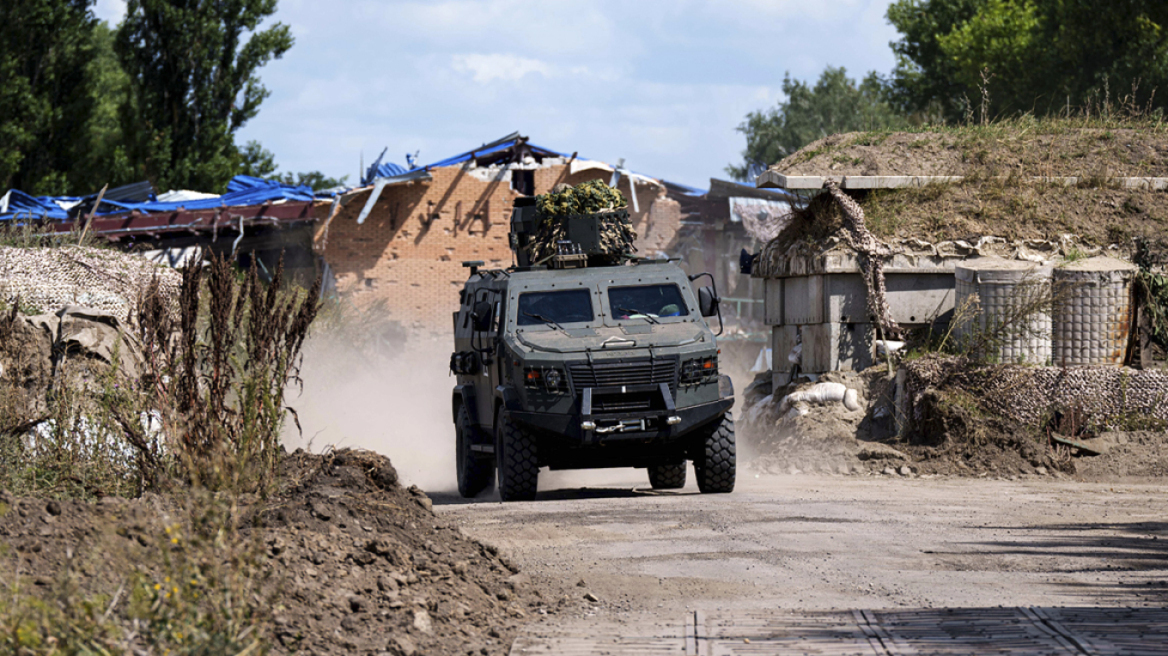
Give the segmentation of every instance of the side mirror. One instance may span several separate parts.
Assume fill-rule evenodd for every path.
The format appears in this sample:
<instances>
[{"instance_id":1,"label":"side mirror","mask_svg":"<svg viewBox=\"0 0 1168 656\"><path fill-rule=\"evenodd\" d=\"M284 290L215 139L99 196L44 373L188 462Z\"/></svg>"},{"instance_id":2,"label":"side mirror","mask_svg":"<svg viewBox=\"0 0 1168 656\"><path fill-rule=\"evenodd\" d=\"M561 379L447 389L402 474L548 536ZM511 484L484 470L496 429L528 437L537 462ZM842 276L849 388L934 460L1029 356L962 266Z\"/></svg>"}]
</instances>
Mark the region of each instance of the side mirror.
<instances>
[{"instance_id":1,"label":"side mirror","mask_svg":"<svg viewBox=\"0 0 1168 656\"><path fill-rule=\"evenodd\" d=\"M479 332L489 331L492 317L492 304L484 300L475 304L472 314L474 329Z\"/></svg>"},{"instance_id":2,"label":"side mirror","mask_svg":"<svg viewBox=\"0 0 1168 656\"><path fill-rule=\"evenodd\" d=\"M700 313L704 317L710 317L717 314L717 307L721 300L715 294L712 288L707 285L698 289L698 297Z\"/></svg>"}]
</instances>

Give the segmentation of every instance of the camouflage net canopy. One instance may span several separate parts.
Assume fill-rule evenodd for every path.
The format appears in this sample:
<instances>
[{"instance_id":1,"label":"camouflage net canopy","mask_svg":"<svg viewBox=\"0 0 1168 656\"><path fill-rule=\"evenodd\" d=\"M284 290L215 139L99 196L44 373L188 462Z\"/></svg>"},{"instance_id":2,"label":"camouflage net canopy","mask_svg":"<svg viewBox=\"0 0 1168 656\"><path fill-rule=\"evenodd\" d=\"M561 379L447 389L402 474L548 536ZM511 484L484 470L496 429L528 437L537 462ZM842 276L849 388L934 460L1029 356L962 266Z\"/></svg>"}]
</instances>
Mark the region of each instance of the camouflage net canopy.
<instances>
[{"instance_id":1,"label":"camouflage net canopy","mask_svg":"<svg viewBox=\"0 0 1168 656\"><path fill-rule=\"evenodd\" d=\"M921 400L928 389L962 393L984 414L1004 418L1030 428L1040 428L1058 413L1074 413L1084 418L1085 426L1101 430L1131 430L1126 426L1137 420L1150 428L1168 424L1168 372L1152 370L1136 370L1111 366L1062 367L1018 365L979 365L964 358L931 354L907 363L905 386L912 421L919 422L923 419Z\"/></svg>"},{"instance_id":2,"label":"camouflage net canopy","mask_svg":"<svg viewBox=\"0 0 1168 656\"><path fill-rule=\"evenodd\" d=\"M154 264L142 257L110 250L76 246L51 248L0 247L0 303L8 305L18 304L22 310L37 313L54 313L67 306L75 305L105 311L121 318L127 318L153 279L158 279L160 294L169 301L177 299L182 277L176 270Z\"/></svg>"},{"instance_id":3,"label":"camouflage net canopy","mask_svg":"<svg viewBox=\"0 0 1168 656\"><path fill-rule=\"evenodd\" d=\"M627 203L622 193L598 180L592 180L570 187L557 189L536 199L538 227L530 246L532 263L542 263L556 253L556 243L568 237L568 221L600 220L600 253L589 253L600 260L599 264L616 263L636 252L634 242L637 236L628 215Z\"/></svg>"}]
</instances>

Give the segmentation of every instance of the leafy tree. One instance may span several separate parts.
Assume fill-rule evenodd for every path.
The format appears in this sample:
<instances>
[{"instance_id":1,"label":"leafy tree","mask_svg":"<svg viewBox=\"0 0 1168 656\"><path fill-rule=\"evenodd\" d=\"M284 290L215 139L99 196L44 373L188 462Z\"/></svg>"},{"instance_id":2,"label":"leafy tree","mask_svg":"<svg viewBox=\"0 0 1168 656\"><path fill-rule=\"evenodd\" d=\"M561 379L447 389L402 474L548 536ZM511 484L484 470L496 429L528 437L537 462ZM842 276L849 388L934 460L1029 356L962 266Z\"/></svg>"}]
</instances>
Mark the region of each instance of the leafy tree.
<instances>
[{"instance_id":1,"label":"leafy tree","mask_svg":"<svg viewBox=\"0 0 1168 656\"><path fill-rule=\"evenodd\" d=\"M272 59L281 57L294 43L288 26L278 23L258 32L260 23L275 12L277 0L218 0L212 3L193 0L128 0L126 17L117 34L117 51L124 68L133 81L129 102L125 104L122 116L128 151L140 172L159 188L189 188L221 192L229 179L246 164L247 148L242 154L233 141L235 132L258 113L259 104L269 95L255 72Z\"/></svg>"},{"instance_id":2,"label":"leafy tree","mask_svg":"<svg viewBox=\"0 0 1168 656\"><path fill-rule=\"evenodd\" d=\"M262 147L260 143L254 140L248 142L241 152L242 162L238 173L263 178L274 179L285 184L307 186L317 191L345 185L348 179L347 175L340 178L331 178L319 171L278 174L273 153Z\"/></svg>"},{"instance_id":3,"label":"leafy tree","mask_svg":"<svg viewBox=\"0 0 1168 656\"><path fill-rule=\"evenodd\" d=\"M92 32L96 21L91 12L92 0L5 0L0 7L0 119L0 186L20 188L35 194L63 193L70 184L69 173L80 152L88 142L84 134L94 108L88 88L87 65L93 54Z\"/></svg>"},{"instance_id":4,"label":"leafy tree","mask_svg":"<svg viewBox=\"0 0 1168 656\"><path fill-rule=\"evenodd\" d=\"M274 159L274 154L266 149L257 141L248 141L240 153L241 162L237 173L262 178L267 178L275 173L278 168Z\"/></svg>"},{"instance_id":5,"label":"leafy tree","mask_svg":"<svg viewBox=\"0 0 1168 656\"><path fill-rule=\"evenodd\" d=\"M1069 104L1077 106L1095 100L1110 87L1114 96L1138 83L1140 90L1131 99L1134 104L1167 107L1168 63L1168 4L1160 0L1120 0L1104 4L1074 0L898 0L888 9L888 19L903 35L893 46L899 61L892 77L892 96L903 110L922 110L933 106L950 119L959 118L971 105L980 108L983 88L988 94L987 114L1002 114L1031 111L1040 114L1057 113Z\"/></svg>"},{"instance_id":6,"label":"leafy tree","mask_svg":"<svg viewBox=\"0 0 1168 656\"><path fill-rule=\"evenodd\" d=\"M810 142L838 132L879 129L900 125L905 122L886 101L884 85L875 73L870 73L861 83L847 77L845 68L828 66L814 86L785 75L782 88L786 98L775 108L765 111L751 112L737 129L746 136L747 146L743 153L743 163L726 167L728 174L739 180L751 180L768 167Z\"/></svg>"},{"instance_id":7,"label":"leafy tree","mask_svg":"<svg viewBox=\"0 0 1168 656\"><path fill-rule=\"evenodd\" d=\"M964 100L971 97L971 87L957 83L956 65L949 61L937 38L952 31L953 26L965 23L976 14L984 0L896 0L887 11L887 19L902 35L901 39L890 44L898 60L892 75L889 91L890 99L903 110L914 111L940 110L947 118L959 119L966 107Z\"/></svg>"},{"instance_id":8,"label":"leafy tree","mask_svg":"<svg viewBox=\"0 0 1168 656\"><path fill-rule=\"evenodd\" d=\"M277 179L286 184L307 186L316 191L324 190L346 185L349 177L348 175L337 178L329 177L319 171L309 171L311 172L290 173L286 173L282 176L278 176Z\"/></svg>"},{"instance_id":9,"label":"leafy tree","mask_svg":"<svg viewBox=\"0 0 1168 656\"><path fill-rule=\"evenodd\" d=\"M95 24L92 35L91 57L86 69L88 99L92 110L84 130L82 149L74 161L69 176L68 193L79 194L96 191L104 184L115 186L138 181L133 167L127 156L119 114L129 95L130 79L121 66L114 51L114 30L102 20Z\"/></svg>"}]
</instances>

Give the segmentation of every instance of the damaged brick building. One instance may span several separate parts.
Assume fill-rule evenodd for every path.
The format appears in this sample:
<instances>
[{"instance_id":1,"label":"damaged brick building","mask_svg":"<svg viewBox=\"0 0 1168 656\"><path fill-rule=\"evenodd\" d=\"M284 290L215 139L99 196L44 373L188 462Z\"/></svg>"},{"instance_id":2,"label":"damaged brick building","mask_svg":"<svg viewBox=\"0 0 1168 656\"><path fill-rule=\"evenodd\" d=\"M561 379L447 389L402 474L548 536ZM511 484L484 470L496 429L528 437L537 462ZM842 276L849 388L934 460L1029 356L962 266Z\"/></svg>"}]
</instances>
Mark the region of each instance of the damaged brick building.
<instances>
[{"instance_id":1,"label":"damaged brick building","mask_svg":"<svg viewBox=\"0 0 1168 656\"><path fill-rule=\"evenodd\" d=\"M324 208L326 216L318 224L313 242L336 282L336 291L353 299L360 306L382 305L392 319L414 327L436 327L449 320L451 300L466 279L462 261L481 260L493 268L512 265L508 234L513 200L519 196L546 193L559 183L573 185L590 180L613 181L629 201L630 215L638 235L637 248L642 256L670 252L681 224L680 204L669 196L663 182L613 167L608 164L542 148L516 133L468 152L421 168L371 180L374 185L346 192Z\"/></svg>"}]
</instances>

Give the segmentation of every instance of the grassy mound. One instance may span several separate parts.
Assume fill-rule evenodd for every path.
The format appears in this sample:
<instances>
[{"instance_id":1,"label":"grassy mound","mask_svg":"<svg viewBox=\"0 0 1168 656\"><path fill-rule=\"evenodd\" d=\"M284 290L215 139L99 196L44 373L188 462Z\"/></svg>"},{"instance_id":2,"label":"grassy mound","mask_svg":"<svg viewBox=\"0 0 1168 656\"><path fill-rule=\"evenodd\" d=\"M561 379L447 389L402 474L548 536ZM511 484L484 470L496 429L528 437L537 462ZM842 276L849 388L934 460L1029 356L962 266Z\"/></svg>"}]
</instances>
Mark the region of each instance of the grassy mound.
<instances>
[{"instance_id":1,"label":"grassy mound","mask_svg":"<svg viewBox=\"0 0 1168 656\"><path fill-rule=\"evenodd\" d=\"M853 176L883 176L890 175L965 176L963 182L853 193L865 211L869 229L880 238L921 238L933 241L968 239L987 234L1012 239L1055 239L1073 233L1094 246L1128 242L1132 237L1161 237L1168 226L1168 192L1119 188L1117 177L1168 177L1168 126L1158 121L1126 119L1118 121L1025 118L986 125L953 127L927 127L915 132L873 132L838 134L813 142L775 165L772 170L789 175ZM794 221L789 234L813 240L830 233L839 220L835 204L812 201L802 212L804 221ZM1070 187L1061 182L1034 182L1033 177L1076 177L1077 183Z\"/></svg>"}]
</instances>

